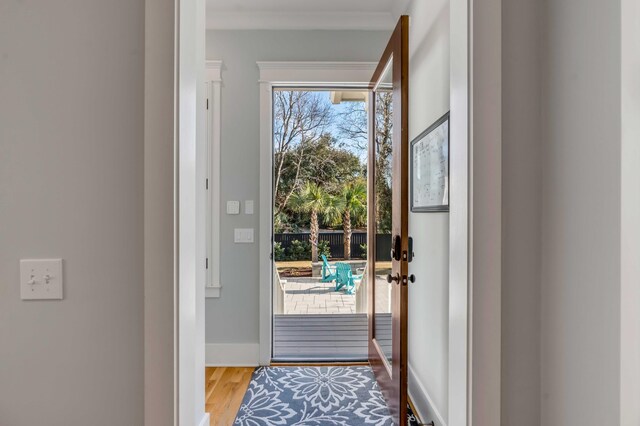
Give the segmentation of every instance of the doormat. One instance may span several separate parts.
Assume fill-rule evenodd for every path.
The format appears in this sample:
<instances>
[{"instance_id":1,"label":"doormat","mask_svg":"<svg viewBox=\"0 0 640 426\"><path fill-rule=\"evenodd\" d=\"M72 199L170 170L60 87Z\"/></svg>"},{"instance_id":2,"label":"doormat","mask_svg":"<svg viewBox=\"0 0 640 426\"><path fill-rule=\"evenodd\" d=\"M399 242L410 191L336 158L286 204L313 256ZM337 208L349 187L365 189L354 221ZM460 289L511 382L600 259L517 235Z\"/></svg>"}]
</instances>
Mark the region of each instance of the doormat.
<instances>
[{"instance_id":1,"label":"doormat","mask_svg":"<svg viewBox=\"0 0 640 426\"><path fill-rule=\"evenodd\" d=\"M236 417L234 425L252 426L323 426L327 425L356 426L360 425L393 426L387 405L375 379L372 369L367 366L328 366L326 367L261 367L256 369ZM410 407L408 407L408 426L415 426L419 424Z\"/></svg>"}]
</instances>

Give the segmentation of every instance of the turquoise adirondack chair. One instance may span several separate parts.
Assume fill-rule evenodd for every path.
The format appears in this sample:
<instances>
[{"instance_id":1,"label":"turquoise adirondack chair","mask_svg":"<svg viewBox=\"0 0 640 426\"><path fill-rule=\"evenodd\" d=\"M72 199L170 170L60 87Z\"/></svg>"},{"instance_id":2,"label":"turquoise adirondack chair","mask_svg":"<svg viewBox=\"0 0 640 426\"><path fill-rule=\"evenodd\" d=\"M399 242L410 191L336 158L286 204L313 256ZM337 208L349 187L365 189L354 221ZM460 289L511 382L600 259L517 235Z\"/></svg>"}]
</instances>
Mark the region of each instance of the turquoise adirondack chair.
<instances>
[{"instance_id":1,"label":"turquoise adirondack chair","mask_svg":"<svg viewBox=\"0 0 640 426\"><path fill-rule=\"evenodd\" d=\"M323 253L321 256L323 263L321 273L322 277L320 282L331 282L336 279L336 267L329 264L326 256Z\"/></svg>"},{"instance_id":2,"label":"turquoise adirondack chair","mask_svg":"<svg viewBox=\"0 0 640 426\"><path fill-rule=\"evenodd\" d=\"M335 267L336 269L336 285L335 290L338 291L344 286L347 294L354 294L356 286L355 284L355 280L361 280L363 275L362 274L358 275L353 274L350 264L342 262L337 262Z\"/></svg>"}]
</instances>

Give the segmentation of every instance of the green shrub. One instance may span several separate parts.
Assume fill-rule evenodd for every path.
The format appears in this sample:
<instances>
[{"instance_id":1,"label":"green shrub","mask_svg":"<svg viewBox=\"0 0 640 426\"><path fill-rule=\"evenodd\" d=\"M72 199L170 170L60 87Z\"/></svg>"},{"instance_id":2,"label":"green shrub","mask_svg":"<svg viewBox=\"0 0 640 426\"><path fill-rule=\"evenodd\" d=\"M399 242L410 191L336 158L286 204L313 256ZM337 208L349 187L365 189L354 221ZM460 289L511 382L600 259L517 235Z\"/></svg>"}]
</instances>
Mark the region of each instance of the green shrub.
<instances>
[{"instance_id":1,"label":"green shrub","mask_svg":"<svg viewBox=\"0 0 640 426\"><path fill-rule=\"evenodd\" d=\"M286 256L285 251L280 242L275 242L273 247L274 251L274 257L275 261L282 261L286 260Z\"/></svg>"},{"instance_id":2,"label":"green shrub","mask_svg":"<svg viewBox=\"0 0 640 426\"><path fill-rule=\"evenodd\" d=\"M359 245L361 252L361 257L366 259L367 255L367 252L368 248L366 242L365 244L361 244Z\"/></svg>"},{"instance_id":3,"label":"green shrub","mask_svg":"<svg viewBox=\"0 0 640 426\"><path fill-rule=\"evenodd\" d=\"M311 244L308 242L303 242L299 240L293 240L287 250L287 259L291 261L310 260L311 256Z\"/></svg>"},{"instance_id":4,"label":"green shrub","mask_svg":"<svg viewBox=\"0 0 640 426\"><path fill-rule=\"evenodd\" d=\"M328 241L322 240L318 242L318 256L320 256L324 254L327 258L331 258L330 246Z\"/></svg>"}]
</instances>

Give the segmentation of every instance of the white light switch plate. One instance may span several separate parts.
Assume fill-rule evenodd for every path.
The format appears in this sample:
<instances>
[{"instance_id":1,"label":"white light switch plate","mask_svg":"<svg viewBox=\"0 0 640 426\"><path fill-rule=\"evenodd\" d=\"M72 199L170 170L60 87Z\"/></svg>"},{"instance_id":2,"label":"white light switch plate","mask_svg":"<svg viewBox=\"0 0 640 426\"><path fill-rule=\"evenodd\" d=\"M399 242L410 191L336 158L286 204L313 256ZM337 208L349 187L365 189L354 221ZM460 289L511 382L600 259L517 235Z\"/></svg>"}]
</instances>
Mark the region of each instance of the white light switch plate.
<instances>
[{"instance_id":1,"label":"white light switch plate","mask_svg":"<svg viewBox=\"0 0 640 426\"><path fill-rule=\"evenodd\" d=\"M20 279L21 299L28 300L63 299L63 274L62 259L22 259L20 262Z\"/></svg>"},{"instance_id":2,"label":"white light switch plate","mask_svg":"<svg viewBox=\"0 0 640 426\"><path fill-rule=\"evenodd\" d=\"M240 210L240 202L238 201L227 201L227 214L231 215L235 215L239 214Z\"/></svg>"},{"instance_id":3,"label":"white light switch plate","mask_svg":"<svg viewBox=\"0 0 640 426\"><path fill-rule=\"evenodd\" d=\"M254 243L254 228L235 228L234 231L234 243Z\"/></svg>"}]
</instances>

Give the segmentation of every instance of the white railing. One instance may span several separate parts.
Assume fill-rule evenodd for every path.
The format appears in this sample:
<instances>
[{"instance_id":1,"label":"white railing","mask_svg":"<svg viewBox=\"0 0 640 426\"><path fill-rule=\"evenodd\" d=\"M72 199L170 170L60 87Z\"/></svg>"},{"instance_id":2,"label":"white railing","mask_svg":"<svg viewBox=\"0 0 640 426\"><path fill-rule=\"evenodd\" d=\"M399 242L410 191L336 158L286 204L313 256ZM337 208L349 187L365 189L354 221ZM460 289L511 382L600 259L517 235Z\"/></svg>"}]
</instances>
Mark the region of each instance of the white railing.
<instances>
[{"instance_id":1,"label":"white railing","mask_svg":"<svg viewBox=\"0 0 640 426\"><path fill-rule=\"evenodd\" d=\"M275 264L272 264L273 274L273 306L274 314L285 314L285 292L283 284L280 279L279 273Z\"/></svg>"},{"instance_id":2,"label":"white railing","mask_svg":"<svg viewBox=\"0 0 640 426\"><path fill-rule=\"evenodd\" d=\"M362 279L356 283L355 295L356 299L356 313L367 313L368 292L367 287L367 266L365 263L365 267Z\"/></svg>"}]
</instances>

